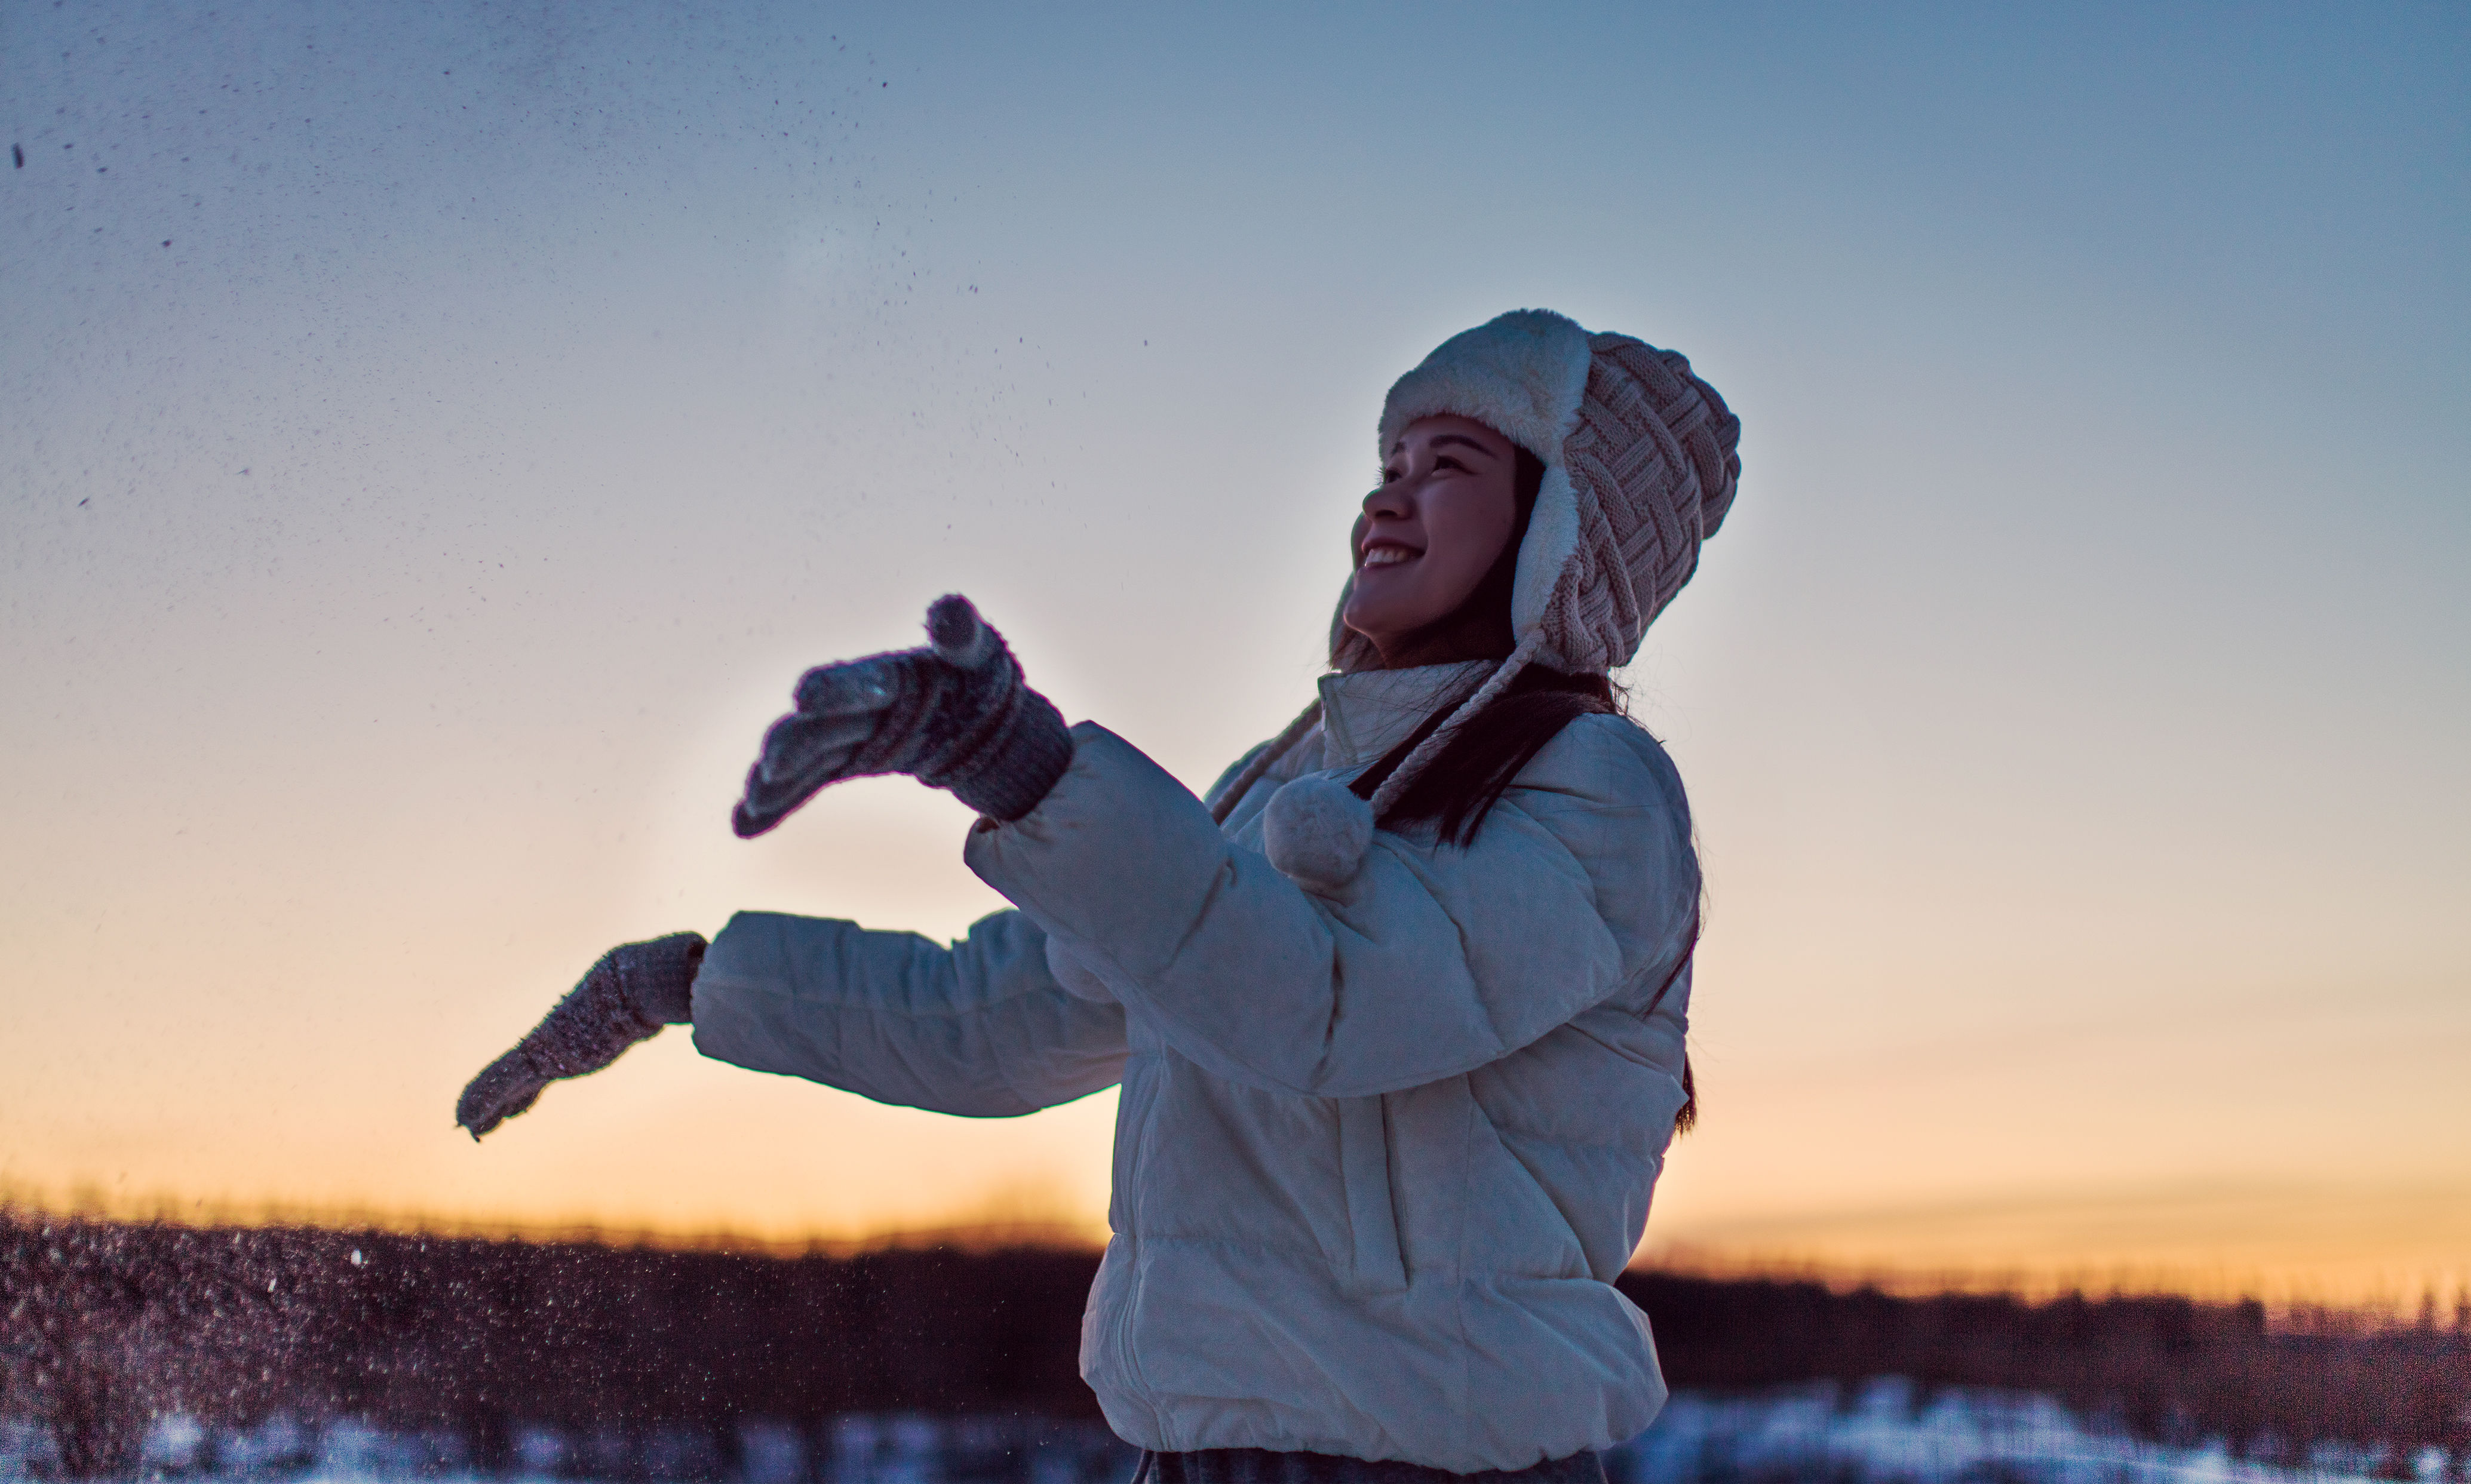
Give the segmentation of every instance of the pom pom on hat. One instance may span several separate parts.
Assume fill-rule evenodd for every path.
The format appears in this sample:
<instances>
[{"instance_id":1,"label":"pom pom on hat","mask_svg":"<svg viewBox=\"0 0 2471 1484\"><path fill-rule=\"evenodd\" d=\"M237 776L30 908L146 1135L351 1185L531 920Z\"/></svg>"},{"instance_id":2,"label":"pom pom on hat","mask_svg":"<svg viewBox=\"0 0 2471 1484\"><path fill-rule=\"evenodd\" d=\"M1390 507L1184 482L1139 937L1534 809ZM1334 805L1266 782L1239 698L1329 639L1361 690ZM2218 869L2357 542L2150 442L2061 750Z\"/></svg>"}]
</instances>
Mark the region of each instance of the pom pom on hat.
<instances>
[{"instance_id":1,"label":"pom pom on hat","mask_svg":"<svg viewBox=\"0 0 2471 1484\"><path fill-rule=\"evenodd\" d=\"M1337 889L1357 875L1374 833L1373 808L1343 785L1326 777L1306 776L1284 785L1272 795L1262 813L1264 854L1277 870L1306 888L1326 892Z\"/></svg>"}]
</instances>

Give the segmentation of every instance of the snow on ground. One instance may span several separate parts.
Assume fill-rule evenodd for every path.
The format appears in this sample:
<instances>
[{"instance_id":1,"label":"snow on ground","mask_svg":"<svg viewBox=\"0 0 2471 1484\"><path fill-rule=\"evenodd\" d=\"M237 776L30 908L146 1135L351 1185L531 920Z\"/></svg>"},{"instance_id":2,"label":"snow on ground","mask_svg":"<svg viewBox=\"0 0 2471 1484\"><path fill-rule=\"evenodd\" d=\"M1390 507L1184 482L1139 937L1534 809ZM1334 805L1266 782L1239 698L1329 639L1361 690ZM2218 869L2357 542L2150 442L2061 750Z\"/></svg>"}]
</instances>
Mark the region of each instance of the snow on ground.
<instances>
[{"instance_id":1,"label":"snow on ground","mask_svg":"<svg viewBox=\"0 0 2471 1484\"><path fill-rule=\"evenodd\" d=\"M2173 1449L2087 1425L2050 1397L1957 1389L1922 1399L1907 1381L1884 1378L1849 1393L1823 1384L1734 1398L1681 1392L1647 1434L1604 1455L1611 1484L2350 1484L2386 1472L2382 1451L2319 1445L2302 1465L2273 1466L2235 1459L2221 1440ZM566 1430L520 1426L509 1443L514 1484L622 1479L657 1484L1126 1484L1137 1455L1096 1424L1019 1417L939 1417L846 1415L816 1430L755 1422L738 1428L733 1461L710 1433L684 1428ZM142 1474L162 1480L285 1480L292 1484L481 1484L467 1442L452 1432L394 1433L345 1421L316 1426L279 1416L251 1430L210 1430L184 1417L157 1421L146 1441ZM49 1476L53 1456L47 1432L31 1425L0 1422L0 1482ZM2433 1449L2401 1472L2427 1484L2462 1477Z\"/></svg>"},{"instance_id":2,"label":"snow on ground","mask_svg":"<svg viewBox=\"0 0 2471 1484\"><path fill-rule=\"evenodd\" d=\"M1873 1380L1850 1395L1825 1383L1736 1399L1678 1393L1647 1434L1605 1455L1611 1484L1777 1484L1791 1480L1824 1480L1830 1484L2335 1484L2376 1476L2384 1451L2320 1444L2302 1466L2279 1467L2234 1459L2221 1438L2180 1449L2139 1441L2117 1430L2093 1427L2049 1396L1959 1389L1921 1399L1909 1381L1892 1378ZM2408 1475L2430 1483L2450 1477L2444 1454L2431 1449L2411 1462Z\"/></svg>"}]
</instances>

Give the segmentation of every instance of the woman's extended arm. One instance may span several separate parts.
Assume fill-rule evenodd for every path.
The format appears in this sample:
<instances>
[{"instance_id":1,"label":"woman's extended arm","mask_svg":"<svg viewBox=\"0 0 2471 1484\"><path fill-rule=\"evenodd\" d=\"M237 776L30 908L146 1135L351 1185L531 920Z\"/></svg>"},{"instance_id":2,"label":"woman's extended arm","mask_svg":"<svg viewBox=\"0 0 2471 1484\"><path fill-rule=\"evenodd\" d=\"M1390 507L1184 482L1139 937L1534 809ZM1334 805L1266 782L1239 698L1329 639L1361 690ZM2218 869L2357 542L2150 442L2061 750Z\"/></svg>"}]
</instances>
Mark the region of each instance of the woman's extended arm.
<instances>
[{"instance_id":1,"label":"woman's extended arm","mask_svg":"<svg viewBox=\"0 0 2471 1484\"><path fill-rule=\"evenodd\" d=\"M1071 1100L1116 1083L1125 1056L1123 1010L1067 993L1048 969L1042 930L1018 912L1005 910L977 922L966 938L946 948L915 933L870 930L849 922L751 911L735 916L707 951L694 989L694 1037L703 1054L750 1069L804 1077L884 1102L970 1117L1012 1117Z\"/></svg>"},{"instance_id":2,"label":"woman's extended arm","mask_svg":"<svg viewBox=\"0 0 2471 1484\"><path fill-rule=\"evenodd\" d=\"M1680 800L1603 727L1576 726L1537 761L1560 785L1504 800L1469 848L1430 849L1390 834L1379 835L1355 879L1329 895L1306 892L1253 851L1222 836L1199 801L1149 759L1109 732L1084 723L1069 773L1026 818L973 834L967 855L971 867L1095 971L1132 1012L1148 1017L1175 1048L1222 1076L1309 1096L1354 1096L1401 1089L1471 1071L1528 1044L1584 1010L1667 973L1686 951L1698 880Z\"/></svg>"}]
</instances>

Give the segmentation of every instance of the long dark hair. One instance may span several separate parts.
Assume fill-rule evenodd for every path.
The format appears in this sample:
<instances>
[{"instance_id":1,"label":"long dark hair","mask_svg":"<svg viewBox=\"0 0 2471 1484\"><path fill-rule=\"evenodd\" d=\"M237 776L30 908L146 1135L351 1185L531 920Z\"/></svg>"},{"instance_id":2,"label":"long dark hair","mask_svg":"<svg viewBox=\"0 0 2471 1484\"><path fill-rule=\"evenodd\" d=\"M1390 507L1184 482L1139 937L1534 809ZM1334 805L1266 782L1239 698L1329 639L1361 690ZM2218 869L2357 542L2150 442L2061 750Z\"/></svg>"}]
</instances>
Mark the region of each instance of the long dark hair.
<instances>
[{"instance_id":1,"label":"long dark hair","mask_svg":"<svg viewBox=\"0 0 2471 1484\"><path fill-rule=\"evenodd\" d=\"M1442 843L1463 848L1471 842L1504 791L1538 753L1578 717L1621 714L1619 699L1608 676L1600 672L1571 674L1528 663L1490 703L1459 726L1376 822L1387 831L1430 819ZM1541 460L1523 447L1517 449L1515 524L1502 553L1465 602L1400 647L1415 664L1507 658L1517 647L1510 615L1518 554L1545 472ZM1482 683L1481 677L1440 702L1422 723L1349 784L1352 792L1368 801L1406 760ZM1335 624L1330 656L1333 668L1343 671L1381 667L1379 653L1364 636ZM1682 1078L1684 1102L1675 1118L1676 1134L1689 1132L1697 1122L1695 1077L1685 1049Z\"/></svg>"},{"instance_id":2,"label":"long dark hair","mask_svg":"<svg viewBox=\"0 0 2471 1484\"><path fill-rule=\"evenodd\" d=\"M1462 725L1407 785L1377 823L1385 830L1432 819L1444 843L1464 847L1471 842L1495 802L1537 753L1581 715L1618 713L1611 681L1602 673L1567 674L1532 663L1524 667L1505 690ZM1473 685L1444 700L1419 726L1351 783L1351 790L1368 800L1474 690Z\"/></svg>"}]
</instances>

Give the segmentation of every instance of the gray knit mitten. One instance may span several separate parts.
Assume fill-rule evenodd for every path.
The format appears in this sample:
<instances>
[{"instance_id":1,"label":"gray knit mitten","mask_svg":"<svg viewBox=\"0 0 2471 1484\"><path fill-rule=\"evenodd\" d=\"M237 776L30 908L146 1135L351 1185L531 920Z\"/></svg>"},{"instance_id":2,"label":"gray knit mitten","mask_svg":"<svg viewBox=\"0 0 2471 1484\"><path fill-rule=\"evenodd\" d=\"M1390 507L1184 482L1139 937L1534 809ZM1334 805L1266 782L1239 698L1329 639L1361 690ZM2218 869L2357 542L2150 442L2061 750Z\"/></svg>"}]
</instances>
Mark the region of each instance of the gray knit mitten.
<instances>
[{"instance_id":1,"label":"gray knit mitten","mask_svg":"<svg viewBox=\"0 0 2471 1484\"><path fill-rule=\"evenodd\" d=\"M793 693L797 708L770 727L732 820L737 835L751 838L772 829L822 788L843 779L898 772L948 790L985 816L1009 823L1030 813L1071 765L1071 742L1059 712L1027 685L1010 649L963 597L939 598L928 612L929 646L809 670Z\"/></svg>"},{"instance_id":2,"label":"gray knit mitten","mask_svg":"<svg viewBox=\"0 0 2471 1484\"><path fill-rule=\"evenodd\" d=\"M457 1120L477 1141L506 1119L528 1110L550 1081L587 1074L607 1066L632 1045L658 1033L667 1025L692 1021L692 989L708 943L699 933L680 932L652 940L624 945L605 954L532 1031L471 1080L458 1101Z\"/></svg>"}]
</instances>

